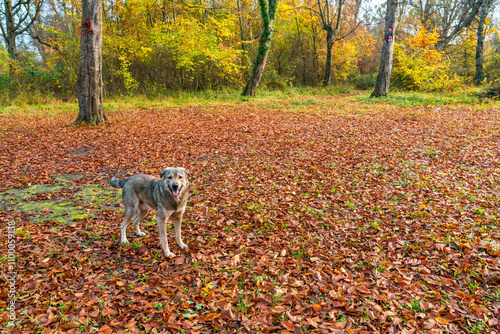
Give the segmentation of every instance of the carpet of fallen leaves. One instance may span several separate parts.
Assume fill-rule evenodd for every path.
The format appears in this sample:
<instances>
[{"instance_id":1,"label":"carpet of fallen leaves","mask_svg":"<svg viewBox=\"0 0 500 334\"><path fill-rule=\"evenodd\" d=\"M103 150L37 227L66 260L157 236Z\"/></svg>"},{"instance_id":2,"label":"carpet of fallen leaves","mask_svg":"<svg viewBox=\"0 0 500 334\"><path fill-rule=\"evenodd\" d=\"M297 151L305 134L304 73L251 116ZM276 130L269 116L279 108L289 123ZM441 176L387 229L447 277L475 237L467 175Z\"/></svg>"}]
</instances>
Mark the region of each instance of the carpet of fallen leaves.
<instances>
[{"instance_id":1,"label":"carpet of fallen leaves","mask_svg":"<svg viewBox=\"0 0 500 334\"><path fill-rule=\"evenodd\" d=\"M119 228L123 211L119 200L100 204L85 200L76 209L93 214L66 224L49 220L33 223L28 214L7 205L0 215L3 228L12 220L17 226L17 332L182 333L342 333L486 333L499 332L500 287L500 111L497 107L465 106L395 108L385 104L368 105L343 97L319 98L314 102L244 103L240 105L198 106L153 110L141 109L112 112L109 123L96 127L66 127L76 115L0 116L0 191L56 182L57 175L83 175L67 184L69 190L33 196L31 202L70 196L74 188L93 184L112 192L107 182L113 174L122 178L139 172L157 175L165 166L185 166L190 172L192 191L183 226L184 241L191 247L185 252L176 245L171 227L168 236L175 259L163 257L153 213L143 224L147 237L137 237L129 225L129 246L119 244ZM7 324L7 292L3 287L0 303L2 326ZM1 233L1 253L6 254L6 233ZM7 267L6 255L2 256L2 266Z\"/></svg>"}]
</instances>

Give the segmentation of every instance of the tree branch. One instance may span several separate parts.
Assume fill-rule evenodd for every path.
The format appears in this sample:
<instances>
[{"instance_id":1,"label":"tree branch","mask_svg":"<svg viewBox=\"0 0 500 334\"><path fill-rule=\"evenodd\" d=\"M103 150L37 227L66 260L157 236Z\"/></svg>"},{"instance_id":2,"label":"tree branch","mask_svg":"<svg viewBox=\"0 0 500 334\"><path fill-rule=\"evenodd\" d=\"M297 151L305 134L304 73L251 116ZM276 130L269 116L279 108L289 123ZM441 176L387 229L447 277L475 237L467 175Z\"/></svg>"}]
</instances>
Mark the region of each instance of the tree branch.
<instances>
[{"instance_id":1,"label":"tree branch","mask_svg":"<svg viewBox=\"0 0 500 334\"><path fill-rule=\"evenodd\" d=\"M334 42L339 41L347 37L355 31L362 23L363 22L358 22L358 23L351 31L339 38L336 38Z\"/></svg>"},{"instance_id":2,"label":"tree branch","mask_svg":"<svg viewBox=\"0 0 500 334\"><path fill-rule=\"evenodd\" d=\"M36 33L34 29L31 29L29 32L30 37L35 40L41 44L46 46L50 48L55 50L59 50L59 47L50 43L41 37Z\"/></svg>"},{"instance_id":3,"label":"tree branch","mask_svg":"<svg viewBox=\"0 0 500 334\"><path fill-rule=\"evenodd\" d=\"M342 13L343 0L339 0L338 6L337 19L335 30L335 34L337 34L338 33L341 19Z\"/></svg>"},{"instance_id":4,"label":"tree branch","mask_svg":"<svg viewBox=\"0 0 500 334\"><path fill-rule=\"evenodd\" d=\"M16 30L19 28L20 24L24 22L26 20L27 16L30 16L30 22L27 24L26 24L24 28L18 32L16 33L19 35L25 32L29 29L30 29L33 24L37 19L40 12L43 1L41 1L36 7L35 14L32 16L29 15L29 8L27 9L27 13L23 20L20 20L17 26L14 30Z\"/></svg>"}]
</instances>

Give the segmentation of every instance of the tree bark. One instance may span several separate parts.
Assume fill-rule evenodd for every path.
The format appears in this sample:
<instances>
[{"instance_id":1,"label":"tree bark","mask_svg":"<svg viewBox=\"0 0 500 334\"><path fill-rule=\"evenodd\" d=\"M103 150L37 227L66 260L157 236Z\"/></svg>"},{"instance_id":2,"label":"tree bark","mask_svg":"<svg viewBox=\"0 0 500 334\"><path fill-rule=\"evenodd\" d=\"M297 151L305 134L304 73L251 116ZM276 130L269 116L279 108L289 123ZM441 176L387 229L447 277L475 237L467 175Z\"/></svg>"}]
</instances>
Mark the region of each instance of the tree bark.
<instances>
[{"instance_id":1,"label":"tree bark","mask_svg":"<svg viewBox=\"0 0 500 334\"><path fill-rule=\"evenodd\" d=\"M332 66L332 48L335 36L336 35L332 29L328 29L330 30L327 30L327 52L325 70L325 76L323 82L323 86L328 86L330 83L331 74Z\"/></svg>"},{"instance_id":2,"label":"tree bark","mask_svg":"<svg viewBox=\"0 0 500 334\"><path fill-rule=\"evenodd\" d=\"M16 60L17 56L16 39L16 33L14 27L14 17L13 12L12 5L10 0L5 0L4 2L6 26L5 37L8 53L11 59Z\"/></svg>"},{"instance_id":3,"label":"tree bark","mask_svg":"<svg viewBox=\"0 0 500 334\"><path fill-rule=\"evenodd\" d=\"M394 37L396 21L397 0L387 0L387 6L385 20L385 27L384 42L382 50L380 68L375 88L371 95L373 97L387 96L389 88L393 62L393 55ZM392 36L392 39L388 42L387 36Z\"/></svg>"},{"instance_id":4,"label":"tree bark","mask_svg":"<svg viewBox=\"0 0 500 334\"><path fill-rule=\"evenodd\" d=\"M82 34L89 28L85 23L87 20L91 22L92 26L89 32L81 36L80 59L80 63L78 79L78 90L79 112L78 116L73 124L86 123L95 125L105 122L107 118L104 112L102 97L103 97L102 66L102 0L82 0Z\"/></svg>"},{"instance_id":5,"label":"tree bark","mask_svg":"<svg viewBox=\"0 0 500 334\"><path fill-rule=\"evenodd\" d=\"M273 30L274 32L274 23L277 10L278 0L259 0L259 5L261 12L263 27L263 31L260 37L259 42L258 54L251 75L245 88L242 94L244 96L255 96L257 87L259 84L266 64L268 53L271 45Z\"/></svg>"},{"instance_id":6,"label":"tree bark","mask_svg":"<svg viewBox=\"0 0 500 334\"><path fill-rule=\"evenodd\" d=\"M483 2L480 11L480 16L477 31L477 36L476 57L475 55L476 61L476 69L475 80L476 84L482 84L485 78L483 65L484 63L484 26L490 5L490 1L487 0Z\"/></svg>"}]
</instances>

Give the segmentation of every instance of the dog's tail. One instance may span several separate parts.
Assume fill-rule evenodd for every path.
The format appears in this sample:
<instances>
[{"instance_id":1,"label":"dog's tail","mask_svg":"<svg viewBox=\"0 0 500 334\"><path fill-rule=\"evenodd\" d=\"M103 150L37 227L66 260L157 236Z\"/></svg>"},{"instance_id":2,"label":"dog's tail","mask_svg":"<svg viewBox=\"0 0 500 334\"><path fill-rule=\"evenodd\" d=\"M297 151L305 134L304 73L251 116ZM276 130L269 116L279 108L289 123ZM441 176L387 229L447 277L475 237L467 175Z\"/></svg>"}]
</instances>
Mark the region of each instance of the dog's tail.
<instances>
[{"instance_id":1,"label":"dog's tail","mask_svg":"<svg viewBox=\"0 0 500 334\"><path fill-rule=\"evenodd\" d=\"M111 186L118 188L123 188L124 184L128 181L128 179L120 180L116 179L114 175L110 181Z\"/></svg>"}]
</instances>

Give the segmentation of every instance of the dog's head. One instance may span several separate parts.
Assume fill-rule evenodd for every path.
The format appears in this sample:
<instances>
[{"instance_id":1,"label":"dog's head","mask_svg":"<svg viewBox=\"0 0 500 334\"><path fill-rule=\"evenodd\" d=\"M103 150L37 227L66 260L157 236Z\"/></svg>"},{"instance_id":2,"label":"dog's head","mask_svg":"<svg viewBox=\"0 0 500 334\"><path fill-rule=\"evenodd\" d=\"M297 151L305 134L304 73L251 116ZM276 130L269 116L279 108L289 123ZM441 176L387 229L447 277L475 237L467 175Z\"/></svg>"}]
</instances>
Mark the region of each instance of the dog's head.
<instances>
[{"instance_id":1,"label":"dog's head","mask_svg":"<svg viewBox=\"0 0 500 334\"><path fill-rule=\"evenodd\" d=\"M167 186L173 197L177 197L181 192L188 184L188 173L186 169L181 167L168 167L160 172L160 177L166 180Z\"/></svg>"}]
</instances>

